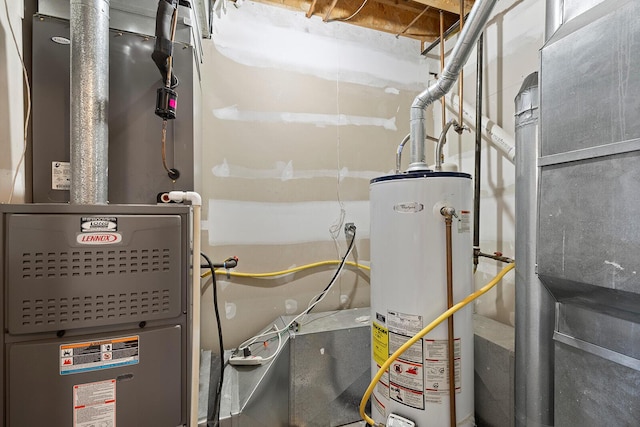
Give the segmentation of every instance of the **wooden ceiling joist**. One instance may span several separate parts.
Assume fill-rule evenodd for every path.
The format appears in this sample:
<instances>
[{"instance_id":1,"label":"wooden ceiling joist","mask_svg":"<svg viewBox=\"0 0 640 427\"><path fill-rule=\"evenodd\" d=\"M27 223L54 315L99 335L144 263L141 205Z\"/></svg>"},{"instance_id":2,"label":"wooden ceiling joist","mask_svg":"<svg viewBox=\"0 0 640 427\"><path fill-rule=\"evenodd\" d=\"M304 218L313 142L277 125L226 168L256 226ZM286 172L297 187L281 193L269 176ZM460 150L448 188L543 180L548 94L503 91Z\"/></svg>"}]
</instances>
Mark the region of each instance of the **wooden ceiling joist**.
<instances>
[{"instance_id":1,"label":"wooden ceiling joist","mask_svg":"<svg viewBox=\"0 0 640 427\"><path fill-rule=\"evenodd\" d=\"M461 6L460 1L464 1L465 12L471 9L474 0L255 0L255 1L275 6L284 7L304 13L307 18L318 16L325 22L340 21L359 26L419 40L423 43L435 40L439 35L439 19L440 11L444 11L444 18L447 28L458 20Z\"/></svg>"},{"instance_id":2,"label":"wooden ceiling joist","mask_svg":"<svg viewBox=\"0 0 640 427\"><path fill-rule=\"evenodd\" d=\"M317 0L313 0L310 6L308 11L305 14L307 18L310 18L313 14L314 13L317 2Z\"/></svg>"},{"instance_id":3,"label":"wooden ceiling joist","mask_svg":"<svg viewBox=\"0 0 640 427\"><path fill-rule=\"evenodd\" d=\"M415 0L415 1L424 5L428 6L448 12L456 14L460 14L460 0ZM469 13L473 5L473 0L464 0L465 6L465 14Z\"/></svg>"},{"instance_id":4,"label":"wooden ceiling joist","mask_svg":"<svg viewBox=\"0 0 640 427\"><path fill-rule=\"evenodd\" d=\"M406 34L409 29L430 9L430 6L427 6L424 10L413 19L403 30L396 35L396 37Z\"/></svg>"},{"instance_id":5,"label":"wooden ceiling joist","mask_svg":"<svg viewBox=\"0 0 640 427\"><path fill-rule=\"evenodd\" d=\"M332 0L332 2L323 19L324 22L328 22L330 19L331 14L335 7L336 7L338 0Z\"/></svg>"}]
</instances>

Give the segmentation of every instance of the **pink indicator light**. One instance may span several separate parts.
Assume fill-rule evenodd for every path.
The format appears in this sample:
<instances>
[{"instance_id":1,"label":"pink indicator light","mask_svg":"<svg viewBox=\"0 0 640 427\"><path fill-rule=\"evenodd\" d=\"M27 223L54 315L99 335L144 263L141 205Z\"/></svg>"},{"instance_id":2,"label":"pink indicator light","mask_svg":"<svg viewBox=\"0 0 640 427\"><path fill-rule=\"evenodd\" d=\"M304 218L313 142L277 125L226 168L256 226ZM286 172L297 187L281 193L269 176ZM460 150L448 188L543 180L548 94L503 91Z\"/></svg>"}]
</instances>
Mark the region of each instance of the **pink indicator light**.
<instances>
[{"instance_id":1,"label":"pink indicator light","mask_svg":"<svg viewBox=\"0 0 640 427\"><path fill-rule=\"evenodd\" d=\"M170 108L175 109L177 105L177 100L173 98L169 99L169 104Z\"/></svg>"}]
</instances>

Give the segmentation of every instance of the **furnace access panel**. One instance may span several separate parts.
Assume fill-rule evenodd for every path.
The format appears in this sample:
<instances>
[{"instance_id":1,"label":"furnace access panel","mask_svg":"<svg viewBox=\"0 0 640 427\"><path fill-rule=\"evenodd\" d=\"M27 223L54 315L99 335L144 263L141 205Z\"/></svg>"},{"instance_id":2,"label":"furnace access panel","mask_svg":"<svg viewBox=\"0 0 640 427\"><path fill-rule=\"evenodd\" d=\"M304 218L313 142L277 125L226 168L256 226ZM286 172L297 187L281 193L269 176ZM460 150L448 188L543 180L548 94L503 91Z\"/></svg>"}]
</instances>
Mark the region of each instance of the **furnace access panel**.
<instances>
[{"instance_id":1,"label":"furnace access panel","mask_svg":"<svg viewBox=\"0 0 640 427\"><path fill-rule=\"evenodd\" d=\"M2 355L3 406L0 410L5 427L45 425L52 427L130 427L174 427L187 425L188 404L189 335L187 317L190 311L187 288L189 272L189 209L182 206L78 206L48 205L7 205L2 207L1 249L3 290L0 308L3 320Z\"/></svg>"}]
</instances>

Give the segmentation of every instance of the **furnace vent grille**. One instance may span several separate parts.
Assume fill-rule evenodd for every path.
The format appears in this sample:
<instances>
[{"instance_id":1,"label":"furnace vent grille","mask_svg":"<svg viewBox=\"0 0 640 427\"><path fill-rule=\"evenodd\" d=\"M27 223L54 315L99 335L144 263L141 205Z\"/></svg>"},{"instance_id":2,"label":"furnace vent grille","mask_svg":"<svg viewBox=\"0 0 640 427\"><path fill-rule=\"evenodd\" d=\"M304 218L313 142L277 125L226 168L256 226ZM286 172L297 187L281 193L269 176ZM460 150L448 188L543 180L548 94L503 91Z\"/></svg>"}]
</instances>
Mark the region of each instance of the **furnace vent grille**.
<instances>
[{"instance_id":1,"label":"furnace vent grille","mask_svg":"<svg viewBox=\"0 0 640 427\"><path fill-rule=\"evenodd\" d=\"M22 301L22 327L34 326L57 325L63 328L71 322L110 322L114 321L123 322L137 320L140 316L153 317L170 312L171 308L170 289L159 290L87 296L81 297L68 297L41 299L26 299Z\"/></svg>"},{"instance_id":2,"label":"furnace vent grille","mask_svg":"<svg viewBox=\"0 0 640 427\"><path fill-rule=\"evenodd\" d=\"M80 250L56 252L26 252L22 254L22 279L59 278L150 273L170 271L170 249L120 249L118 250Z\"/></svg>"}]
</instances>

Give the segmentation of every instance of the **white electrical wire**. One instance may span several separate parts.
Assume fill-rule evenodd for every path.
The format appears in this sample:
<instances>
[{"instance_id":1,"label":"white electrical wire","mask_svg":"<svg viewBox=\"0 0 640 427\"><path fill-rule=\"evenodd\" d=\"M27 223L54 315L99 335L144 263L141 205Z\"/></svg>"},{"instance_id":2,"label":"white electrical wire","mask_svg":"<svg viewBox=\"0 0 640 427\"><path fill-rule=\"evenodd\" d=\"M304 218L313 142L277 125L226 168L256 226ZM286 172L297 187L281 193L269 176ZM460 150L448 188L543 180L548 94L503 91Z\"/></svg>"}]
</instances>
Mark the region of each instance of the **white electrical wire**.
<instances>
[{"instance_id":1,"label":"white electrical wire","mask_svg":"<svg viewBox=\"0 0 640 427\"><path fill-rule=\"evenodd\" d=\"M269 361L276 357L282 347L282 338L281 333L277 333L278 339L278 345L271 355L262 359L263 362ZM277 328L277 327L274 323L273 328Z\"/></svg>"},{"instance_id":2,"label":"white electrical wire","mask_svg":"<svg viewBox=\"0 0 640 427\"><path fill-rule=\"evenodd\" d=\"M340 208L340 214L329 228L329 232L335 245L337 258L340 258L340 246L338 240L339 236L344 224L346 216L346 209L341 199L340 190L341 179L340 156L340 93L339 89L340 75L340 58L337 54L336 75L336 114L338 119L338 123L336 126L336 149L337 163L336 167L337 171L336 182L336 198ZM336 45L338 48L338 43L336 40Z\"/></svg>"},{"instance_id":3,"label":"white electrical wire","mask_svg":"<svg viewBox=\"0 0 640 427\"><path fill-rule=\"evenodd\" d=\"M27 102L27 109L26 116L24 119L24 129L23 150L17 166L16 167L12 182L8 203L11 203L15 190L17 179L21 166L25 159L27 147L27 134L31 112L31 101L30 88L27 71L13 27L11 23L11 18L9 12L8 4L7 0L4 0L4 3L7 20L17 53L21 63L23 72L23 78L26 86Z\"/></svg>"},{"instance_id":4,"label":"white electrical wire","mask_svg":"<svg viewBox=\"0 0 640 427\"><path fill-rule=\"evenodd\" d=\"M280 335L281 333L286 331L297 321L302 318L326 297L337 280L344 268L345 263L342 263L334 277L323 293L319 294L320 298L318 299L318 294L312 299L313 303L309 305L307 309L302 312L281 329L278 329L275 324L274 326L268 330L245 341L236 348L241 351L256 342L261 338L265 338L276 334ZM351 245L348 251L345 255L344 260L346 260L352 251L354 245Z\"/></svg>"}]
</instances>

